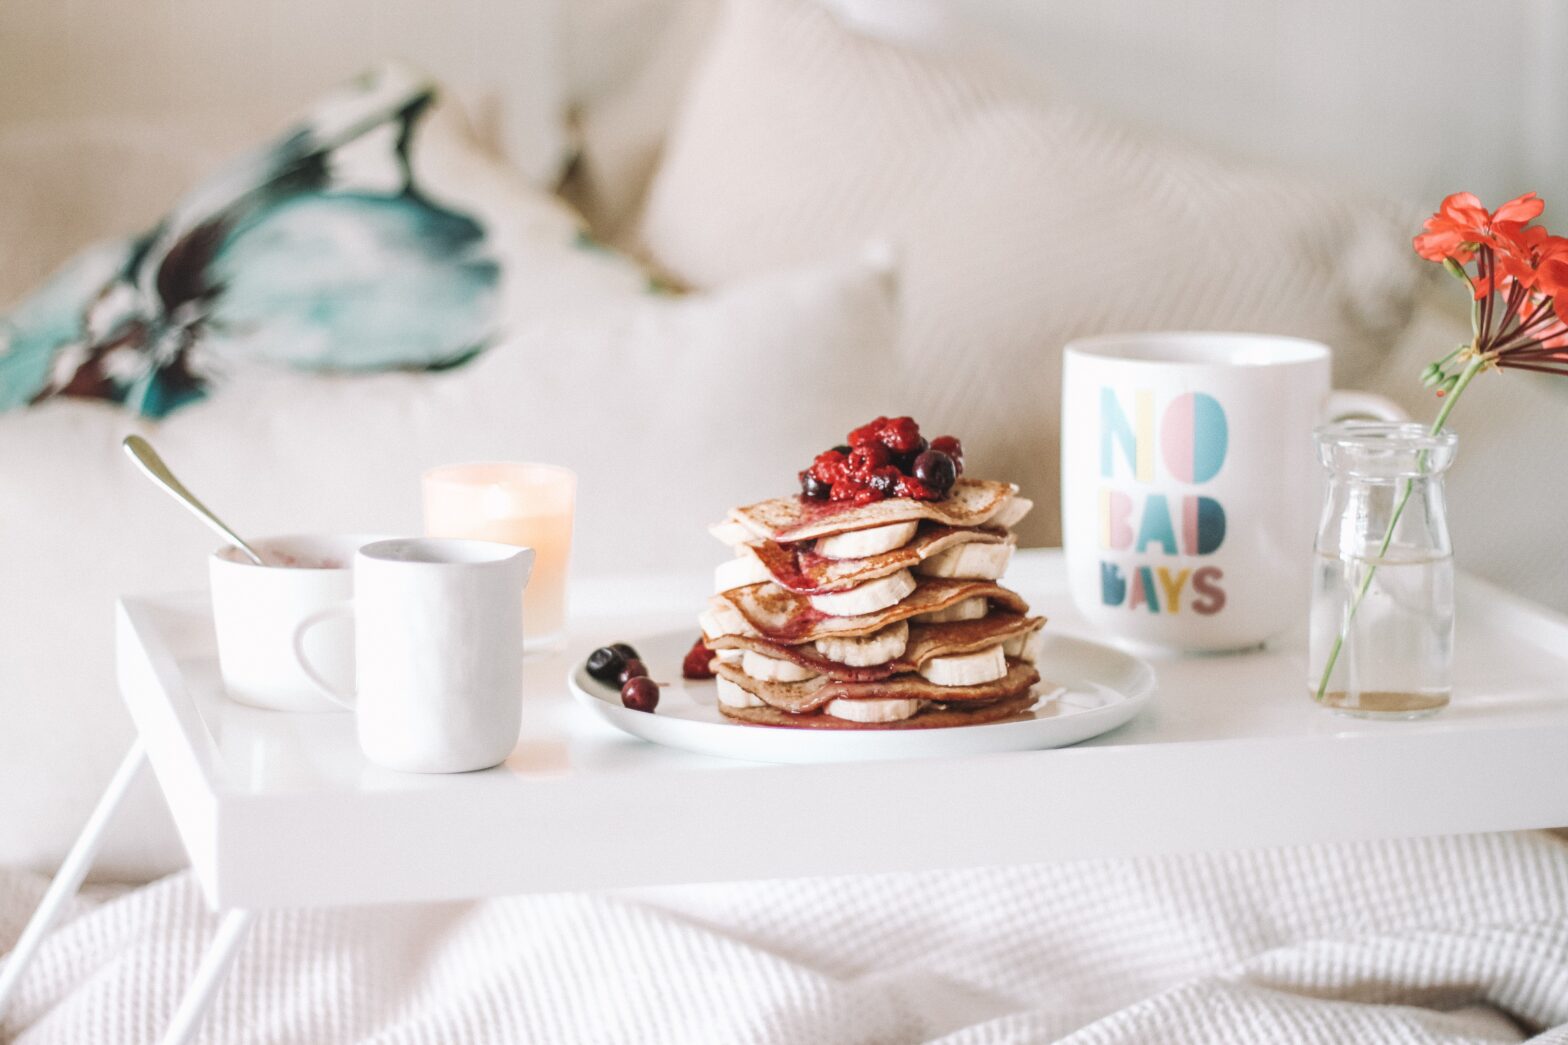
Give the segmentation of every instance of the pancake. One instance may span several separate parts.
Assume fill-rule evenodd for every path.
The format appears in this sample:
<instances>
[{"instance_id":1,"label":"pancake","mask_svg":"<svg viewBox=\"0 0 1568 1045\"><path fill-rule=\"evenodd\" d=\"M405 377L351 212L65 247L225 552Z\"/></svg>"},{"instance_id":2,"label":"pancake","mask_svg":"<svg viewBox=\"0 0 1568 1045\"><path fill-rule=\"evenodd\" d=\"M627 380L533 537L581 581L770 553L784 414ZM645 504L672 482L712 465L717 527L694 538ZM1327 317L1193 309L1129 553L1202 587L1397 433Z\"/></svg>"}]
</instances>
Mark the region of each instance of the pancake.
<instances>
[{"instance_id":1,"label":"pancake","mask_svg":"<svg viewBox=\"0 0 1568 1045\"><path fill-rule=\"evenodd\" d=\"M993 606L1019 614L1028 612L1027 602L1015 593L991 581L921 577L914 592L900 602L877 612L851 617L830 617L811 606L807 597L789 591L770 581L746 586L715 595L700 622L707 639L736 634L761 637L787 644L800 644L831 635L854 637L871 634L897 621L946 608L971 597L986 597Z\"/></svg>"},{"instance_id":2,"label":"pancake","mask_svg":"<svg viewBox=\"0 0 1568 1045\"><path fill-rule=\"evenodd\" d=\"M865 723L836 718L820 712L808 714L791 714L772 707L732 708L721 703L718 708L726 717L752 725L773 727L858 730L920 729L954 727L1000 721L1020 715L1030 710L1038 698L1032 690L992 702L952 706L934 702L927 705L910 718L886 723Z\"/></svg>"},{"instance_id":3,"label":"pancake","mask_svg":"<svg viewBox=\"0 0 1568 1045\"><path fill-rule=\"evenodd\" d=\"M729 516L759 537L785 544L855 530L911 521L929 520L950 526L971 528L987 524L1018 492L1018 487L1010 483L960 478L946 497L939 501L921 501L904 498L889 498L859 506L844 502L811 501L799 496L777 498L734 509Z\"/></svg>"},{"instance_id":4,"label":"pancake","mask_svg":"<svg viewBox=\"0 0 1568 1045\"><path fill-rule=\"evenodd\" d=\"M987 703L1015 696L1027 690L1041 679L1034 666L1013 658L1007 658L1008 674L1001 679L972 686L939 686L916 674L908 673L870 682L847 682L822 676L802 682L787 683L754 679L744 673L738 665L716 661L713 666L717 675L733 683L770 706L795 714L814 711L834 699L919 699L950 704Z\"/></svg>"},{"instance_id":5,"label":"pancake","mask_svg":"<svg viewBox=\"0 0 1568 1045\"><path fill-rule=\"evenodd\" d=\"M948 548L967 543L1016 543L1016 537L1002 529L962 528L925 521L909 543L887 552L859 559L833 559L818 554L806 544L784 545L771 541L762 541L749 546L745 553L755 556L780 586L798 594L816 594L846 590L914 566Z\"/></svg>"},{"instance_id":6,"label":"pancake","mask_svg":"<svg viewBox=\"0 0 1568 1045\"><path fill-rule=\"evenodd\" d=\"M870 682L917 670L931 658L977 652L1016 637L1041 630L1046 619L1009 612L995 612L976 620L911 625L908 642L903 655L883 665L853 667L828 659L811 644L790 645L752 636L723 636L706 642L710 649L749 649L768 656L789 660L836 681Z\"/></svg>"}]
</instances>

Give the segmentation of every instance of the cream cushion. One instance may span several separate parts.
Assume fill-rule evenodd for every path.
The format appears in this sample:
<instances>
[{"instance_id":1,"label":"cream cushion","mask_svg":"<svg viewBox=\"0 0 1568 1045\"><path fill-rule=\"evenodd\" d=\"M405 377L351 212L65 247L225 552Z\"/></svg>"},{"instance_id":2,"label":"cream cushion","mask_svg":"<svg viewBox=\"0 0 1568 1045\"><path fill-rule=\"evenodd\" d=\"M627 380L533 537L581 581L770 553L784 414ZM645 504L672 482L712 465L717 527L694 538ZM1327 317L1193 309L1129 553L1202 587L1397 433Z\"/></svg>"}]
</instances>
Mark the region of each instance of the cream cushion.
<instances>
[{"instance_id":1,"label":"cream cushion","mask_svg":"<svg viewBox=\"0 0 1568 1045\"><path fill-rule=\"evenodd\" d=\"M636 239L654 262L681 280L703 287L828 256L871 236L887 236L900 256L902 399L885 407L915 414L926 428L961 435L976 473L1013 479L1040 505L1022 527L1026 542L1057 543L1059 350L1073 336L1114 330L1206 328L1286 333L1322 339L1338 350L1341 380L1364 373L1407 321L1415 279L1406 230L1388 211L1265 169L1235 163L1112 124L1062 99L1040 100L981 57L931 53L857 35L819 4L805 0L747 0L728 4L673 131L640 221Z\"/></svg>"},{"instance_id":2,"label":"cream cushion","mask_svg":"<svg viewBox=\"0 0 1568 1045\"><path fill-rule=\"evenodd\" d=\"M209 398L154 425L100 402L59 399L0 416L0 837L0 863L47 869L60 859L132 736L113 683L113 599L124 593L203 589L211 536L132 469L117 445L132 430L146 434L193 489L243 533L419 531L419 473L435 464L478 459L544 460L568 465L580 474L575 556L577 574L711 568L716 548L704 529L732 503L787 491L813 451L861 419L860 385L815 381L813 374L889 366L894 338L894 290L885 251L857 249L837 259L739 282L718 292L680 297L650 293L645 273L612 253L578 244L577 217L456 137L425 152L427 182L488 220L507 259L507 336L473 363L449 372L332 378L271 369L234 373ZM144 780L99 862L101 875L145 879L182 861L152 786ZM111 152L131 164L124 177L143 183L136 150L87 140L45 154L0 148L0 184L22 186L30 198L47 198L54 158Z\"/></svg>"}]
</instances>

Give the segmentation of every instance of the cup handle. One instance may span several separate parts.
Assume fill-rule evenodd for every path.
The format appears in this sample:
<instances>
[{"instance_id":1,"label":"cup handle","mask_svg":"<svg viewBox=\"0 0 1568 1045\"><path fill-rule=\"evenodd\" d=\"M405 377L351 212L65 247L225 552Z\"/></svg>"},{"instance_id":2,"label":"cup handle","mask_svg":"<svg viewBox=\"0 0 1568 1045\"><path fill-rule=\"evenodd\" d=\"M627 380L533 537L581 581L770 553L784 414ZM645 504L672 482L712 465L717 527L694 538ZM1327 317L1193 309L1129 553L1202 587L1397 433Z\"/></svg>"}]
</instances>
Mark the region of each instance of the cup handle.
<instances>
[{"instance_id":1,"label":"cup handle","mask_svg":"<svg viewBox=\"0 0 1568 1045\"><path fill-rule=\"evenodd\" d=\"M349 601L309 614L296 628L293 638L293 652L300 667L309 680L330 700L352 711L355 705L355 694L342 692L322 677L310 663L304 651L304 637L310 629L333 618L353 615L353 604Z\"/></svg>"},{"instance_id":2,"label":"cup handle","mask_svg":"<svg viewBox=\"0 0 1568 1045\"><path fill-rule=\"evenodd\" d=\"M1324 412L1327 420L1336 421L1366 418L1390 422L1410 421L1408 413L1394 401L1382 395L1354 390L1335 390L1330 393Z\"/></svg>"}]
</instances>

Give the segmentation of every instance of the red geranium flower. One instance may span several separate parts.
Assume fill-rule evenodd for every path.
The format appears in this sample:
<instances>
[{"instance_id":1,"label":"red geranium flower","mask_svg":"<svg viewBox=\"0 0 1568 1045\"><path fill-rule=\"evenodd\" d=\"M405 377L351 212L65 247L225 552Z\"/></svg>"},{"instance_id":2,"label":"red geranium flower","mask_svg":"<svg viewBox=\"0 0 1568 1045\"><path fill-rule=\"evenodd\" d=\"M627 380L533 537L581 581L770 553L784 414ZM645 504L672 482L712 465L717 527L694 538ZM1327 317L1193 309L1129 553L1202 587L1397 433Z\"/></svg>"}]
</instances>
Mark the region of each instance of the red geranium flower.
<instances>
[{"instance_id":1,"label":"red geranium flower","mask_svg":"<svg viewBox=\"0 0 1568 1045\"><path fill-rule=\"evenodd\" d=\"M1469 193L1456 193L1445 198L1437 211L1424 224L1425 232L1414 239L1415 251L1425 259L1438 262L1450 257L1460 264L1469 263L1479 245L1497 245L1494 235L1494 225L1498 222L1516 223L1521 226L1539 216L1545 204L1532 192L1505 203L1494 213L1487 211L1476 195Z\"/></svg>"}]
</instances>

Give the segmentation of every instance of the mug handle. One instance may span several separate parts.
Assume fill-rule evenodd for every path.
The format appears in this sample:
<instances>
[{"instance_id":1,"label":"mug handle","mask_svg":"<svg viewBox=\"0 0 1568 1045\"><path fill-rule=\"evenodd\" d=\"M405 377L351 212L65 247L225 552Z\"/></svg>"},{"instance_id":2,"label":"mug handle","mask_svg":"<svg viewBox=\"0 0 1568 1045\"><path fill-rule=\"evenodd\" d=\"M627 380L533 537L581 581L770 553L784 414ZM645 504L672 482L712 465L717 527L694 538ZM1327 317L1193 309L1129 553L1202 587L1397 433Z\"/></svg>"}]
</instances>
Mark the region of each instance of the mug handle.
<instances>
[{"instance_id":1,"label":"mug handle","mask_svg":"<svg viewBox=\"0 0 1568 1045\"><path fill-rule=\"evenodd\" d=\"M326 621L341 616L353 616L353 602L345 602L313 613L302 620L294 632L293 641L293 651L299 666L310 681L330 700L350 710L354 709L356 696L352 692L344 693L325 680L309 662L304 650L304 637L309 630Z\"/></svg>"},{"instance_id":2,"label":"mug handle","mask_svg":"<svg viewBox=\"0 0 1568 1045\"><path fill-rule=\"evenodd\" d=\"M1390 422L1410 421L1408 413L1394 401L1382 395L1354 390L1332 390L1324 411L1327 421L1338 421L1365 418Z\"/></svg>"}]
</instances>

